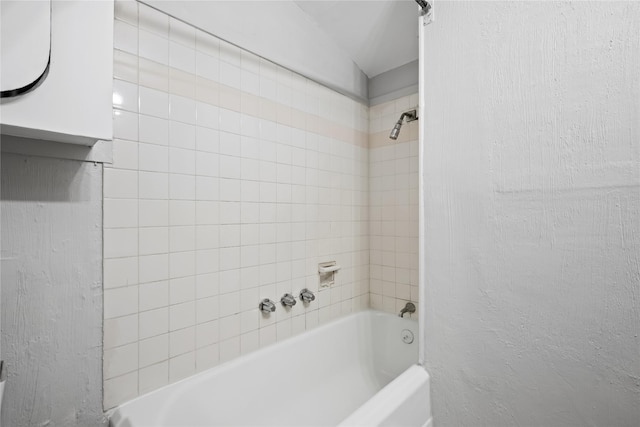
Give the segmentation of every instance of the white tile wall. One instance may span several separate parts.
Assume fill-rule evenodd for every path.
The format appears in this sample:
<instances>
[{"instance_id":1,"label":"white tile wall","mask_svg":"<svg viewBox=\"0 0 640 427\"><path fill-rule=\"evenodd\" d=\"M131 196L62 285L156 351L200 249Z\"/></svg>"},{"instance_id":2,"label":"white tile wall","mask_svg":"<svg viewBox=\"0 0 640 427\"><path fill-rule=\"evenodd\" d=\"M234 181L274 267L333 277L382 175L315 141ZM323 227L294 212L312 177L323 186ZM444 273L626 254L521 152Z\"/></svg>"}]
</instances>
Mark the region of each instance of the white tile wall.
<instances>
[{"instance_id":1,"label":"white tile wall","mask_svg":"<svg viewBox=\"0 0 640 427\"><path fill-rule=\"evenodd\" d=\"M370 303L372 308L392 313L398 313L408 301L418 302L418 136L417 122L405 123L401 129L400 136L397 141L392 141L388 136L395 123L403 112L417 107L417 93L371 107L369 112L370 122L370 153L369 157L370 201L369 211L370 257ZM417 312L410 317L417 318Z\"/></svg>"},{"instance_id":2,"label":"white tile wall","mask_svg":"<svg viewBox=\"0 0 640 427\"><path fill-rule=\"evenodd\" d=\"M104 172L104 268L105 284L104 365L105 409L225 361L314 327L323 322L369 306L368 169L368 108L302 77L134 1L116 1L114 68L114 164ZM300 302L291 311L279 307L274 315L263 318L256 306L264 296L277 301L286 291L297 295L304 286L316 291L317 301L305 307ZM333 288L318 290L317 263L336 259L343 267Z\"/></svg>"}]
</instances>

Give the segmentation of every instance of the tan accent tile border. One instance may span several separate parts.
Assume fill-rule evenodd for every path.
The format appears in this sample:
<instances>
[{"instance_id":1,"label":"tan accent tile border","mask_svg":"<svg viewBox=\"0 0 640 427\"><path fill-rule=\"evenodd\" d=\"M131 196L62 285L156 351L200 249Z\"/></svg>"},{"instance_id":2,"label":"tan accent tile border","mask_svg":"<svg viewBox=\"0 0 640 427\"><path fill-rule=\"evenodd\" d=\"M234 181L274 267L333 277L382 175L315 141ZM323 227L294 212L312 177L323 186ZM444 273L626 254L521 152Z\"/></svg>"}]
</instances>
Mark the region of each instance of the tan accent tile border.
<instances>
[{"instance_id":1,"label":"tan accent tile border","mask_svg":"<svg viewBox=\"0 0 640 427\"><path fill-rule=\"evenodd\" d=\"M138 82L138 57L123 51L115 50L114 53L114 77L126 81L137 84Z\"/></svg>"},{"instance_id":2,"label":"tan accent tile border","mask_svg":"<svg viewBox=\"0 0 640 427\"><path fill-rule=\"evenodd\" d=\"M352 144L365 149L370 145L368 131L361 131L343 125L323 117L313 114L234 88L222 84L218 82L146 59L140 58L138 64L136 56L115 49L114 56L114 77L147 87L178 95L266 120L274 121L287 126L304 130Z\"/></svg>"},{"instance_id":3,"label":"tan accent tile border","mask_svg":"<svg viewBox=\"0 0 640 427\"><path fill-rule=\"evenodd\" d=\"M139 67L138 71L139 81L134 83L169 93L169 67L140 57L139 62Z\"/></svg>"}]
</instances>

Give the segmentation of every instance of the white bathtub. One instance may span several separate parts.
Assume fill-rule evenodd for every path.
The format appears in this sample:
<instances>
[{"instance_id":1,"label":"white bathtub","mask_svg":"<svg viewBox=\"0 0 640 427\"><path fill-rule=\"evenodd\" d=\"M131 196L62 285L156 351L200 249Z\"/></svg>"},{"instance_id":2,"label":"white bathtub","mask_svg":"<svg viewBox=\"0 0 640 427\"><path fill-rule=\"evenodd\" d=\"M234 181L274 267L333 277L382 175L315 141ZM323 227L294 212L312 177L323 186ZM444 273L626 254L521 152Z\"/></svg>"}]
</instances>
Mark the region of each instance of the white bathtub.
<instances>
[{"instance_id":1,"label":"white bathtub","mask_svg":"<svg viewBox=\"0 0 640 427\"><path fill-rule=\"evenodd\" d=\"M140 397L117 408L110 417L111 427L221 426L431 426L431 417L428 373L421 367L417 366L417 322L374 311L365 311L351 315L222 365ZM402 341L407 329L416 338L410 345Z\"/></svg>"}]
</instances>

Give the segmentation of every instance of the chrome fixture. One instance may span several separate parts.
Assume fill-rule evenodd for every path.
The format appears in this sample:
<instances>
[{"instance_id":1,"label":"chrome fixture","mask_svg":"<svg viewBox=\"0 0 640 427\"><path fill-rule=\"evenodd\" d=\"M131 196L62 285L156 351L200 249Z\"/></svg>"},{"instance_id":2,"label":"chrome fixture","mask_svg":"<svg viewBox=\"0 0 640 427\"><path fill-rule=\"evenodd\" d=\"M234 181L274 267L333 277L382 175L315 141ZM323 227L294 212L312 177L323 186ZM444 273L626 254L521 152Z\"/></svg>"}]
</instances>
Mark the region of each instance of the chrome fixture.
<instances>
[{"instance_id":1,"label":"chrome fixture","mask_svg":"<svg viewBox=\"0 0 640 427\"><path fill-rule=\"evenodd\" d=\"M283 306L291 307L295 305L297 302L294 296L289 293L285 293L280 300Z\"/></svg>"},{"instance_id":2,"label":"chrome fixture","mask_svg":"<svg viewBox=\"0 0 640 427\"><path fill-rule=\"evenodd\" d=\"M399 135L400 129L402 125L402 121L400 119L395 125L391 132L389 138L396 141Z\"/></svg>"},{"instance_id":3,"label":"chrome fixture","mask_svg":"<svg viewBox=\"0 0 640 427\"><path fill-rule=\"evenodd\" d=\"M276 308L276 306L274 302L267 298L265 298L261 302L260 301L259 308L263 313L268 314L275 312Z\"/></svg>"},{"instance_id":4,"label":"chrome fixture","mask_svg":"<svg viewBox=\"0 0 640 427\"><path fill-rule=\"evenodd\" d=\"M429 14L432 8L432 4L428 1L422 0L415 0L421 9L420 15L423 16Z\"/></svg>"},{"instance_id":5,"label":"chrome fixture","mask_svg":"<svg viewBox=\"0 0 640 427\"><path fill-rule=\"evenodd\" d=\"M403 329L401 332L401 337L402 341L406 344L412 344L414 341L414 336L413 332L407 329Z\"/></svg>"},{"instance_id":6,"label":"chrome fixture","mask_svg":"<svg viewBox=\"0 0 640 427\"><path fill-rule=\"evenodd\" d=\"M308 303L315 300L315 295L311 291L306 288L300 291L299 297L304 303Z\"/></svg>"},{"instance_id":7,"label":"chrome fixture","mask_svg":"<svg viewBox=\"0 0 640 427\"><path fill-rule=\"evenodd\" d=\"M407 123L417 120L418 118L416 109L415 109L402 113L402 114L394 126L389 136L393 140L397 140L398 137L405 118Z\"/></svg>"},{"instance_id":8,"label":"chrome fixture","mask_svg":"<svg viewBox=\"0 0 640 427\"><path fill-rule=\"evenodd\" d=\"M400 312L399 317L403 317L405 313L414 313L416 310L416 306L411 302L407 302L405 306Z\"/></svg>"}]
</instances>

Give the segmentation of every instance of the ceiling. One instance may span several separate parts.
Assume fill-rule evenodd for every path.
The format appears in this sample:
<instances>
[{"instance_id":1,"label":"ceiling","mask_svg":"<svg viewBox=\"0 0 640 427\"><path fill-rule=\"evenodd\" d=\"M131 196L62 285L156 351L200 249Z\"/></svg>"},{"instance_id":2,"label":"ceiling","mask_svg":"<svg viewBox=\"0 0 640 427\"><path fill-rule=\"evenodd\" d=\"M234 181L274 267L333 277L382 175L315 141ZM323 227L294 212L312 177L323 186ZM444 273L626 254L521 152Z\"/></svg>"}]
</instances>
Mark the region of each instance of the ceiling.
<instances>
[{"instance_id":1,"label":"ceiling","mask_svg":"<svg viewBox=\"0 0 640 427\"><path fill-rule=\"evenodd\" d=\"M418 7L414 0L343 0L339 1L295 0L295 4L316 23L321 30L348 54L361 70L370 78L418 59Z\"/></svg>"}]
</instances>

